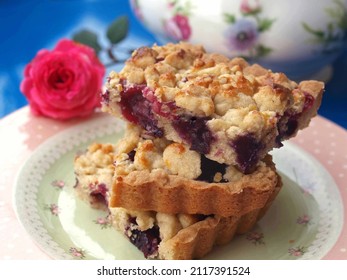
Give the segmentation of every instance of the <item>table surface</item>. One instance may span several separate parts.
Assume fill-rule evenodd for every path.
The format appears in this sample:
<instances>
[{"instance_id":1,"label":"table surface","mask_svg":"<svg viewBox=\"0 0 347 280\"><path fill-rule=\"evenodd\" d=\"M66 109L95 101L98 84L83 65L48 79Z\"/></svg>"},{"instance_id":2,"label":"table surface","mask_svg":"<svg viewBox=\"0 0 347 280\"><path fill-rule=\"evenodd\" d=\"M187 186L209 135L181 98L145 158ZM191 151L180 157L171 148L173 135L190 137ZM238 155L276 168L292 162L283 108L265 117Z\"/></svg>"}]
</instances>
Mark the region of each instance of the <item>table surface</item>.
<instances>
[{"instance_id":1,"label":"table surface","mask_svg":"<svg viewBox=\"0 0 347 280\"><path fill-rule=\"evenodd\" d=\"M130 22L130 28L128 37L123 44L131 44L130 48L134 48L145 42L149 44L156 42L154 38L134 17L131 12L129 2L124 0L70 0L1 0L0 5L0 108L0 118L1 118L22 107L27 105L27 101L18 88L23 76L24 66L33 58L39 49L46 48L51 49L58 40L64 37L70 38L78 30L87 28L96 33L100 33L101 41L107 26L117 17L121 15L128 15ZM347 129L347 83L345 82L347 73L347 50L337 59L333 65L334 70L332 79L326 85L326 91L319 114Z\"/></svg>"}]
</instances>

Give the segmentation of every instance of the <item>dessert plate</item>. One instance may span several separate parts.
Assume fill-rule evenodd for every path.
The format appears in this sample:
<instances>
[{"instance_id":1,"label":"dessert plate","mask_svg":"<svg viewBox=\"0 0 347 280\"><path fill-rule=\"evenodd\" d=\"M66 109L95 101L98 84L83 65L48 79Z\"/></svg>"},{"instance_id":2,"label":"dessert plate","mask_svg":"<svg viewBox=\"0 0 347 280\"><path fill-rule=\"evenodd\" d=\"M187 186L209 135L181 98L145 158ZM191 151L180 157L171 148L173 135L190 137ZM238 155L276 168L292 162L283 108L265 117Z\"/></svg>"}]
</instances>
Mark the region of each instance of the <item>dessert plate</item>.
<instances>
[{"instance_id":1,"label":"dessert plate","mask_svg":"<svg viewBox=\"0 0 347 280\"><path fill-rule=\"evenodd\" d=\"M142 253L135 248L122 234L113 229L107 219L107 213L92 209L87 204L76 197L74 191L75 179L73 169L73 162L75 155L85 150L88 145L93 142L115 143L123 134L123 122L107 118L99 118L83 124L77 125L50 138L38 147L24 164L16 180L14 191L14 204L17 215L24 227L40 248L50 256L55 259L143 259ZM228 245L216 247L205 259L321 259L333 248L338 239L343 227L344 209L338 187L331 176L318 161L298 146L290 142L286 142L283 148L273 151L274 160L283 180L283 188L268 212L251 232L237 237Z\"/></svg>"}]
</instances>

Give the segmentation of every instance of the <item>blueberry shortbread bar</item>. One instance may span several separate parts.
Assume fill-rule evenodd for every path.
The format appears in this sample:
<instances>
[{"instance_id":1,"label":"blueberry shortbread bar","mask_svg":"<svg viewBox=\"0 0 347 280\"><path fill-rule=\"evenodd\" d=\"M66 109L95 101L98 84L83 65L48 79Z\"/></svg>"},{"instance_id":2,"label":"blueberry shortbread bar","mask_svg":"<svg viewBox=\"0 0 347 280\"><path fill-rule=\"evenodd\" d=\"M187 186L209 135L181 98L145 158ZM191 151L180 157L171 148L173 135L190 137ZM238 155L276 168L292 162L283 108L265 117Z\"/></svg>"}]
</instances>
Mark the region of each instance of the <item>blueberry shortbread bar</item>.
<instances>
[{"instance_id":1,"label":"blueberry shortbread bar","mask_svg":"<svg viewBox=\"0 0 347 280\"><path fill-rule=\"evenodd\" d=\"M115 169L115 174L112 187L112 194L109 201L110 207L123 207L129 209L162 212L176 214L182 213L191 214L202 214L206 215L215 214L225 217L234 216L240 216L249 212L263 207L272 195L280 179L276 172L274 163L269 155L259 162L252 173L244 174L234 167L212 161L195 151L191 150L186 145L169 141L162 138L149 139L144 136L139 128L129 124L126 130L124 138L120 140L116 146L114 159Z\"/></svg>"},{"instance_id":2,"label":"blueberry shortbread bar","mask_svg":"<svg viewBox=\"0 0 347 280\"><path fill-rule=\"evenodd\" d=\"M241 216L222 217L214 214L208 215L197 214L193 215L181 213L175 214L171 214L153 211L131 210L118 207L104 208L111 213L110 217L115 228L124 234L129 240L133 244L140 250L141 250L146 258L169 259L186 259L201 258L211 251L215 245L222 245L227 243L233 238L235 234L241 234L250 230L258 220L262 217L273 200L281 187L281 181L279 180L271 195L266 203L262 208L253 210ZM123 149L128 146L121 141L119 145L115 146L108 144L92 144L85 153L76 157L74 165L77 180L78 184L76 189L79 195L85 200L91 203L92 207L96 206L95 202L99 205L104 205L104 203L112 193L109 196L114 169L111 167L113 159L117 158L117 148ZM134 129L128 129L127 135L134 133ZM95 190L97 190L99 198L95 201ZM101 192L96 186L101 184L103 186ZM122 155L118 151L118 156Z\"/></svg>"},{"instance_id":3,"label":"blueberry shortbread bar","mask_svg":"<svg viewBox=\"0 0 347 280\"><path fill-rule=\"evenodd\" d=\"M162 46L142 47L135 51L119 73L110 72L102 97L103 110L139 126L149 135L156 138L163 138L181 144L213 161L223 164L235 166L244 173L251 173L271 149L281 146L282 141L296 135L297 131L307 126L311 118L316 115L325 85L317 81L304 81L298 84L290 80L283 73L274 73L256 64L250 65L241 58L229 59L221 55L205 52L202 47L185 43L163 45Z\"/></svg>"}]
</instances>

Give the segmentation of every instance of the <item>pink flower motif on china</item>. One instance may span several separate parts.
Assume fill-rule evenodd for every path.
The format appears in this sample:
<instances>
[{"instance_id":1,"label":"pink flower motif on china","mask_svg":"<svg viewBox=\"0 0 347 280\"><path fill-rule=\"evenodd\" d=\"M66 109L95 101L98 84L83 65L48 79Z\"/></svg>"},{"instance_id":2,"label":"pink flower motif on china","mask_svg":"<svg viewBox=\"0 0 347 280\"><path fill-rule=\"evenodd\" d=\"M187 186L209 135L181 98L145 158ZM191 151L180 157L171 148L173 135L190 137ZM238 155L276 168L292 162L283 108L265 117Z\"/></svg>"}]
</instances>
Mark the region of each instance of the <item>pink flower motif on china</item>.
<instances>
[{"instance_id":1,"label":"pink flower motif on china","mask_svg":"<svg viewBox=\"0 0 347 280\"><path fill-rule=\"evenodd\" d=\"M100 107L100 92L103 82L105 68L96 55L95 51L91 48L85 45L66 39L59 41L52 51L44 49L39 51L34 59L25 67L24 74L24 78L19 87L28 100L32 113L38 116L44 116L56 119L65 120L76 117L82 117L90 115L96 107Z\"/></svg>"},{"instance_id":2,"label":"pink flower motif on china","mask_svg":"<svg viewBox=\"0 0 347 280\"><path fill-rule=\"evenodd\" d=\"M238 20L233 24L229 26L225 33L226 38L227 46L230 50L237 51L245 51L253 48L257 44L259 36L258 31L257 23L252 19L242 18Z\"/></svg>"},{"instance_id":3,"label":"pink flower motif on china","mask_svg":"<svg viewBox=\"0 0 347 280\"><path fill-rule=\"evenodd\" d=\"M192 7L190 1L186 1L184 5L179 1L175 0L169 0L168 3L168 7L171 13L171 17L163 21L163 25L166 35L171 39L177 41L186 41L190 39L192 33L192 29L189 21L189 17L191 13Z\"/></svg>"},{"instance_id":4,"label":"pink flower motif on china","mask_svg":"<svg viewBox=\"0 0 347 280\"><path fill-rule=\"evenodd\" d=\"M189 19L187 16L180 14L176 14L171 18L166 21L165 20L164 27L166 34L172 39L178 41L187 40L190 38L191 34L191 28L189 23Z\"/></svg>"},{"instance_id":5,"label":"pink flower motif on china","mask_svg":"<svg viewBox=\"0 0 347 280\"><path fill-rule=\"evenodd\" d=\"M246 14L258 13L261 8L259 0L242 0L240 5L240 9L241 13Z\"/></svg>"},{"instance_id":6,"label":"pink flower motif on china","mask_svg":"<svg viewBox=\"0 0 347 280\"><path fill-rule=\"evenodd\" d=\"M86 258L85 257L85 251L81 249L73 247L72 246L69 250L69 252L72 256L82 259Z\"/></svg>"},{"instance_id":7,"label":"pink flower motif on china","mask_svg":"<svg viewBox=\"0 0 347 280\"><path fill-rule=\"evenodd\" d=\"M169 9L174 9L177 4L177 0L172 0L168 2L168 5Z\"/></svg>"},{"instance_id":8,"label":"pink flower motif on china","mask_svg":"<svg viewBox=\"0 0 347 280\"><path fill-rule=\"evenodd\" d=\"M299 246L300 247L290 248L288 251L288 253L292 256L299 257L303 255L304 255L305 251L306 253L306 249L305 247Z\"/></svg>"},{"instance_id":9,"label":"pink flower motif on china","mask_svg":"<svg viewBox=\"0 0 347 280\"><path fill-rule=\"evenodd\" d=\"M139 5L138 0L131 0L130 3L133 9L135 15L139 20L143 20L143 15Z\"/></svg>"},{"instance_id":10,"label":"pink flower motif on china","mask_svg":"<svg viewBox=\"0 0 347 280\"><path fill-rule=\"evenodd\" d=\"M261 34L270 30L276 19L274 18L268 18L263 16L260 1L256 0L242 0L240 7L241 16L231 13L224 13L224 20L228 25L224 32L225 44L228 49L235 54L242 55L249 59L264 57L270 54L274 50L270 47L265 45L261 42Z\"/></svg>"},{"instance_id":11,"label":"pink flower motif on china","mask_svg":"<svg viewBox=\"0 0 347 280\"><path fill-rule=\"evenodd\" d=\"M252 241L252 243L256 245L261 244L265 244L264 239L263 241L264 237L264 234L260 232L249 232L246 237L248 239L246 240Z\"/></svg>"},{"instance_id":12,"label":"pink flower motif on china","mask_svg":"<svg viewBox=\"0 0 347 280\"><path fill-rule=\"evenodd\" d=\"M310 223L311 219L308 215L304 214L304 215L297 218L297 224L304 225L308 225Z\"/></svg>"},{"instance_id":13,"label":"pink flower motif on china","mask_svg":"<svg viewBox=\"0 0 347 280\"><path fill-rule=\"evenodd\" d=\"M65 182L62 180L55 180L53 181L52 181L51 185L54 187L58 187L56 188L61 189L65 186Z\"/></svg>"},{"instance_id":14,"label":"pink flower motif on china","mask_svg":"<svg viewBox=\"0 0 347 280\"><path fill-rule=\"evenodd\" d=\"M59 215L61 210L58 205L53 203L53 204L46 205L45 209L49 210L50 211L52 215L57 216Z\"/></svg>"},{"instance_id":15,"label":"pink flower motif on china","mask_svg":"<svg viewBox=\"0 0 347 280\"><path fill-rule=\"evenodd\" d=\"M110 219L107 217L98 217L94 222L96 223L94 224L100 225L102 229L109 228L111 225Z\"/></svg>"}]
</instances>

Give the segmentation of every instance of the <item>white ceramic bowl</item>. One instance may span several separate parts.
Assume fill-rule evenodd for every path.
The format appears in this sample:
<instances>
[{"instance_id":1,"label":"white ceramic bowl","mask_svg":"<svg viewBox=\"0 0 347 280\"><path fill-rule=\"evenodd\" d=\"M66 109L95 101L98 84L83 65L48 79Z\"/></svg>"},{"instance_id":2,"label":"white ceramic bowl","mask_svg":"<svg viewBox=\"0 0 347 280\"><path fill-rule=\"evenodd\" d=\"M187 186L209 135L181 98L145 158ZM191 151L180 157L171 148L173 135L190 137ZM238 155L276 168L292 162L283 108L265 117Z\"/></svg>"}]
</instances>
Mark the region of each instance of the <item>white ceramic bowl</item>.
<instances>
[{"instance_id":1,"label":"white ceramic bowl","mask_svg":"<svg viewBox=\"0 0 347 280\"><path fill-rule=\"evenodd\" d=\"M242 56L253 62L257 62L275 71L284 72L294 79L310 78L332 63L343 50L346 40L347 16L347 0L341 0L214 0L130 0L135 15L144 25L151 32L155 35L160 44L170 41L186 41L203 45L207 51L218 52L230 57L237 56Z\"/></svg>"}]
</instances>

